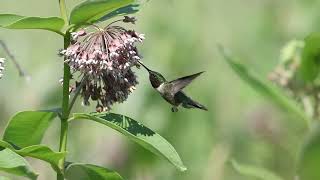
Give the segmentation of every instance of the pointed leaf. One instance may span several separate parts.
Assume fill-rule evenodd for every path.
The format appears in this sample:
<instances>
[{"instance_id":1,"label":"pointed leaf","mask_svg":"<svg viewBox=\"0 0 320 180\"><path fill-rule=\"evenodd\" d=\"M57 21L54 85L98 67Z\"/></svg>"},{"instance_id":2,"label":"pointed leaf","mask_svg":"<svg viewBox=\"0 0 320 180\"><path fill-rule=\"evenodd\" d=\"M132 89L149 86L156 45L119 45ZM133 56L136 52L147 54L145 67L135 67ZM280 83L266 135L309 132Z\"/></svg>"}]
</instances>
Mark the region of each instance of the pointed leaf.
<instances>
[{"instance_id":1,"label":"pointed leaf","mask_svg":"<svg viewBox=\"0 0 320 180\"><path fill-rule=\"evenodd\" d=\"M52 120L56 117L56 113L54 112L38 111L23 111L25 112L20 112L15 115L9 122L6 129L5 130L3 140L7 142L11 143L21 148L33 145L40 144L41 141L45 132L49 126Z\"/></svg>"},{"instance_id":2,"label":"pointed leaf","mask_svg":"<svg viewBox=\"0 0 320 180\"><path fill-rule=\"evenodd\" d=\"M259 93L270 99L275 103L292 114L292 113L300 119L303 120L306 125L304 128L308 127L311 121L304 112L299 106L296 101L295 101L289 97L279 88L268 81L259 77L256 73L251 71L244 66L244 65L236 61L235 58L225 52L223 48L219 48L222 54L226 60L229 65L239 77Z\"/></svg>"},{"instance_id":3,"label":"pointed leaf","mask_svg":"<svg viewBox=\"0 0 320 180\"><path fill-rule=\"evenodd\" d=\"M156 154L165 158L180 170L185 172L186 168L183 164L178 154L171 144L166 140L158 134L153 131L140 123L126 116L112 113L96 113L88 114L82 113L74 114L73 119L83 119L92 120L105 125L121 133L126 136L131 140L137 143L145 148L150 151Z\"/></svg>"},{"instance_id":4,"label":"pointed leaf","mask_svg":"<svg viewBox=\"0 0 320 180\"><path fill-rule=\"evenodd\" d=\"M320 70L320 33L311 33L305 40L305 45L302 52L302 59L299 71L303 79L308 82L315 80L319 74Z\"/></svg>"},{"instance_id":5,"label":"pointed leaf","mask_svg":"<svg viewBox=\"0 0 320 180\"><path fill-rule=\"evenodd\" d=\"M95 22L107 14L108 14L118 9L129 5L135 1L133 0L89 0L91 1L86 1L80 4L73 9L70 16L70 24L74 24L78 25L88 23L93 23Z\"/></svg>"},{"instance_id":6,"label":"pointed leaf","mask_svg":"<svg viewBox=\"0 0 320 180\"><path fill-rule=\"evenodd\" d=\"M232 160L231 162L234 169L239 173L245 176L247 176L257 178L261 180L283 180L282 178L271 172L270 171L263 168L256 167L242 164L237 163L235 160Z\"/></svg>"},{"instance_id":7,"label":"pointed leaf","mask_svg":"<svg viewBox=\"0 0 320 180\"><path fill-rule=\"evenodd\" d=\"M64 24L64 20L60 18L56 17L45 17L47 18L39 17L28 17L12 14L0 14L0 27L11 29L40 29L52 31L61 34L61 29L63 28Z\"/></svg>"},{"instance_id":8,"label":"pointed leaf","mask_svg":"<svg viewBox=\"0 0 320 180\"><path fill-rule=\"evenodd\" d=\"M15 174L15 175L27 177L31 179L36 179L37 177L37 175L32 169L26 160L22 157L11 150L6 148L1 151L0 152L0 171L3 171L11 174Z\"/></svg>"},{"instance_id":9,"label":"pointed leaf","mask_svg":"<svg viewBox=\"0 0 320 180\"><path fill-rule=\"evenodd\" d=\"M123 179L118 173L108 169L94 165L77 163L75 163L70 165L69 165L66 170L66 179L69 180L123 180Z\"/></svg>"}]
</instances>

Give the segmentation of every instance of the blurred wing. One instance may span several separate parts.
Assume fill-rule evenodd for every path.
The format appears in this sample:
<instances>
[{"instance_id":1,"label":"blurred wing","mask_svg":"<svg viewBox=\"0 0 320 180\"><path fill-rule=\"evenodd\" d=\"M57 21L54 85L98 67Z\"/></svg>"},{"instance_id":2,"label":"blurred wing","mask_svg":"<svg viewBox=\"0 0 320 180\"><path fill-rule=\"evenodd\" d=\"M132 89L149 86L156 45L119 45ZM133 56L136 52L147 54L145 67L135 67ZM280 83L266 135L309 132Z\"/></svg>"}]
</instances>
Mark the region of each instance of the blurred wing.
<instances>
[{"instance_id":1,"label":"blurred wing","mask_svg":"<svg viewBox=\"0 0 320 180\"><path fill-rule=\"evenodd\" d=\"M191 75L187 76L171 81L166 84L167 87L170 88L170 93L171 91L174 95L175 94L180 91L193 81L194 79L204 72L205 71L201 72Z\"/></svg>"}]
</instances>

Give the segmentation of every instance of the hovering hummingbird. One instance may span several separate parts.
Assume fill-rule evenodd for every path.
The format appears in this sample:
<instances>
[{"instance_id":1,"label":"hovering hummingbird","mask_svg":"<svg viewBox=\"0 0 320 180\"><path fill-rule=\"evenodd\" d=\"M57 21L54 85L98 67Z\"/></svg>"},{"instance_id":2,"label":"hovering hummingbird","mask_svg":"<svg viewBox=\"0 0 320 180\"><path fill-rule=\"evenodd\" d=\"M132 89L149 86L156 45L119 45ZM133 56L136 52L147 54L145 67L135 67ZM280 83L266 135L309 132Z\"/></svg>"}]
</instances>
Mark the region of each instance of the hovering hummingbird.
<instances>
[{"instance_id":1,"label":"hovering hummingbird","mask_svg":"<svg viewBox=\"0 0 320 180\"><path fill-rule=\"evenodd\" d=\"M184 88L188 85L197 77L204 72L201 72L191 75L179 78L175 80L169 82L159 73L155 71L151 70L147 67L140 61L139 60L139 64L141 64L149 73L149 79L153 88L157 90L164 99L172 105L174 106L171 108L172 112L177 112L180 105L185 108L197 108L208 111L206 110L209 110L204 106L188 97L182 90Z\"/></svg>"}]
</instances>

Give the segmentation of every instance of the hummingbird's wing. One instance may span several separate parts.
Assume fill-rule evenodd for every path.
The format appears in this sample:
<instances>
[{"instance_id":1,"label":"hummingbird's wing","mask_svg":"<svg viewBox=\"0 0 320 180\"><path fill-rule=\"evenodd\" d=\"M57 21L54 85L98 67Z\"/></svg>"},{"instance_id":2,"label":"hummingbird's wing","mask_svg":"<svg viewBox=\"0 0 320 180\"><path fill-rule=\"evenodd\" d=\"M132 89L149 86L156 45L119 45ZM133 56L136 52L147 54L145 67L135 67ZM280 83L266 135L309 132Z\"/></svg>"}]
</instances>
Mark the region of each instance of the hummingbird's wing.
<instances>
[{"instance_id":1,"label":"hummingbird's wing","mask_svg":"<svg viewBox=\"0 0 320 180\"><path fill-rule=\"evenodd\" d=\"M169 88L171 93L174 94L175 94L180 91L193 81L193 80L204 72L203 70L202 72L201 72L191 75L180 78L177 79L166 83L166 87Z\"/></svg>"}]
</instances>

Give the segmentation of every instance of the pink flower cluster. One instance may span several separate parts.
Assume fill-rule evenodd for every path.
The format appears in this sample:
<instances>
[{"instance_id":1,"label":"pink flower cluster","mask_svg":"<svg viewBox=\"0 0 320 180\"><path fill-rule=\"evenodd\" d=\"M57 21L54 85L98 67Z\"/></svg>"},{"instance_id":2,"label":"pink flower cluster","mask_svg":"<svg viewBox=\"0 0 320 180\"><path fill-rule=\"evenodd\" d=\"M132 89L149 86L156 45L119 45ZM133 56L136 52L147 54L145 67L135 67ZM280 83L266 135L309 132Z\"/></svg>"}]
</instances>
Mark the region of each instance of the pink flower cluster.
<instances>
[{"instance_id":1,"label":"pink flower cluster","mask_svg":"<svg viewBox=\"0 0 320 180\"><path fill-rule=\"evenodd\" d=\"M135 45L137 42L141 43L144 39L144 35L131 30L127 30L122 27L111 24L102 29L95 26L96 30L95 32L87 32L83 30L78 31L71 34L72 42L70 46L66 49L59 52L65 57L65 62L69 64L73 72L78 72L85 77L81 92L84 99L83 103L89 106L89 99L97 102L97 111L101 111L110 109L111 105L116 102L122 102L126 100L128 96L135 88L138 83L135 75L131 69L134 66L139 66L138 62L141 58ZM135 19L126 17L122 22L129 22L134 23Z\"/></svg>"}]
</instances>

